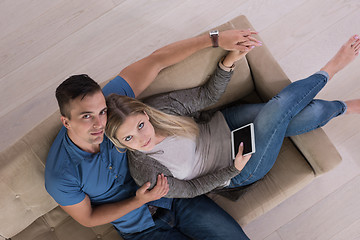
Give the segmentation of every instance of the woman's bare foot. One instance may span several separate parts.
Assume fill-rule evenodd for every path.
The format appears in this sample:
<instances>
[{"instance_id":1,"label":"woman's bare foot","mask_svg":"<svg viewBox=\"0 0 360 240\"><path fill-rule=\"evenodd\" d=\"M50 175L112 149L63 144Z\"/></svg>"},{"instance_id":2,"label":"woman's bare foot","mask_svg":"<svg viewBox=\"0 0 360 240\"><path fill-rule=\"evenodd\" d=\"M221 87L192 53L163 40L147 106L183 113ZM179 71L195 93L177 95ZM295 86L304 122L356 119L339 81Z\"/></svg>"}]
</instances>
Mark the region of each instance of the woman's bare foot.
<instances>
[{"instance_id":1,"label":"woman's bare foot","mask_svg":"<svg viewBox=\"0 0 360 240\"><path fill-rule=\"evenodd\" d=\"M351 100L345 101L346 105L347 105L347 109L346 114L360 114L360 99L354 99L356 100Z\"/></svg>"},{"instance_id":2,"label":"woman's bare foot","mask_svg":"<svg viewBox=\"0 0 360 240\"><path fill-rule=\"evenodd\" d=\"M359 35L354 35L344 44L336 54L321 70L326 72L330 75L330 80L335 74L346 66L359 55L360 43Z\"/></svg>"}]
</instances>

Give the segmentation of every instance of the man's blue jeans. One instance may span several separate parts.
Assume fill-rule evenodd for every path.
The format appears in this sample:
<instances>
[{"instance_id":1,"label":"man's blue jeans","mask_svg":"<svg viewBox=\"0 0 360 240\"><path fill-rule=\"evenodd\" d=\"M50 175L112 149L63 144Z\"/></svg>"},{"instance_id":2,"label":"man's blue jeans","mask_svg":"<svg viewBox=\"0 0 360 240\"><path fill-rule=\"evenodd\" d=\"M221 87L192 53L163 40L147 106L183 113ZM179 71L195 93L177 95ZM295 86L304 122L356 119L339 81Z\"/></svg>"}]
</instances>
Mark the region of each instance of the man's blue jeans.
<instances>
[{"instance_id":1,"label":"man's blue jeans","mask_svg":"<svg viewBox=\"0 0 360 240\"><path fill-rule=\"evenodd\" d=\"M292 83L285 88L276 96L266 103L262 104L244 104L223 109L222 112L231 130L238 128L251 122L254 122L256 152L251 157L249 161L239 175L233 178L229 186L230 188L248 185L262 178L270 171L276 160L283 142L284 137L302 134L308 132L324 125L333 118L346 112L346 106L344 102L338 101L326 101L313 99L317 94L325 85L328 79L328 74L325 72L319 72L309 77Z\"/></svg>"},{"instance_id":2,"label":"man's blue jeans","mask_svg":"<svg viewBox=\"0 0 360 240\"><path fill-rule=\"evenodd\" d=\"M172 209L170 210L159 208L153 218L154 218L155 226L139 233L129 234L120 234L124 239L139 240L147 239L148 240L186 240L190 239L235 240L245 240L249 239L235 220L214 202L206 196L202 195L191 199L174 199Z\"/></svg>"}]
</instances>

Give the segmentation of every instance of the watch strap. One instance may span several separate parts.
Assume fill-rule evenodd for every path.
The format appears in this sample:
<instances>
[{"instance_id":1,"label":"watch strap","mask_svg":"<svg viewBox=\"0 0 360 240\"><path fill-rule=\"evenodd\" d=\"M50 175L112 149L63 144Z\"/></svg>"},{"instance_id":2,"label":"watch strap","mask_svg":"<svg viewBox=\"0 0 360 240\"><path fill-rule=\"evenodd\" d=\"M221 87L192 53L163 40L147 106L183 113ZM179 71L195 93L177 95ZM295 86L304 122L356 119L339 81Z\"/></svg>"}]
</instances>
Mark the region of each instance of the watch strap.
<instances>
[{"instance_id":1,"label":"watch strap","mask_svg":"<svg viewBox=\"0 0 360 240\"><path fill-rule=\"evenodd\" d=\"M216 48L219 47L218 41L219 35L219 31L217 30L212 30L214 31L210 31L209 34L210 37L212 41L212 47Z\"/></svg>"}]
</instances>

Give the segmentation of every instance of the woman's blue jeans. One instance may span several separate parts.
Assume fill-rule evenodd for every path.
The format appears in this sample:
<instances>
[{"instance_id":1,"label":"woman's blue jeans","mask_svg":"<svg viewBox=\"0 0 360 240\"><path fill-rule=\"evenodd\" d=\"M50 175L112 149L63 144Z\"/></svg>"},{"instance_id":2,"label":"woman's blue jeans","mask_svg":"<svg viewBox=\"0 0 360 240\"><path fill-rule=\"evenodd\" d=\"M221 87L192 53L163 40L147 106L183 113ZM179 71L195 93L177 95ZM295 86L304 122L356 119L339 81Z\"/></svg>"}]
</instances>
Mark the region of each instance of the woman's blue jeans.
<instances>
[{"instance_id":1,"label":"woman's blue jeans","mask_svg":"<svg viewBox=\"0 0 360 240\"><path fill-rule=\"evenodd\" d=\"M263 104L244 104L223 109L222 112L231 130L238 128L251 122L254 122L256 152L251 157L249 161L239 175L233 178L229 186L230 188L248 185L262 178L270 171L276 160L285 137L302 134L320 127L324 125L333 118L346 112L346 106L344 102L338 101L313 100L317 94L326 84L328 80L328 74L325 72L318 72L305 79L294 82L290 84L268 102Z\"/></svg>"}]
</instances>

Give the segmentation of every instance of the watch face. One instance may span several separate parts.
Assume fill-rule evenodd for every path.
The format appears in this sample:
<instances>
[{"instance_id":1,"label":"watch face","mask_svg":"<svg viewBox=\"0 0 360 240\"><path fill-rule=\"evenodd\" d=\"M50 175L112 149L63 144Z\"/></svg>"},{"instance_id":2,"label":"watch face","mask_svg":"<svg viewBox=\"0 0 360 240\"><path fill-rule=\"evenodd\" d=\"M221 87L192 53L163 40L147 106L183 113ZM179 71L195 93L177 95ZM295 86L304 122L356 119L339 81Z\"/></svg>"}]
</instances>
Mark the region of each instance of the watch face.
<instances>
[{"instance_id":1,"label":"watch face","mask_svg":"<svg viewBox=\"0 0 360 240\"><path fill-rule=\"evenodd\" d=\"M209 35L210 33L210 36L214 35L218 35L219 33L219 31L217 30L212 30L214 31L210 31Z\"/></svg>"}]
</instances>

